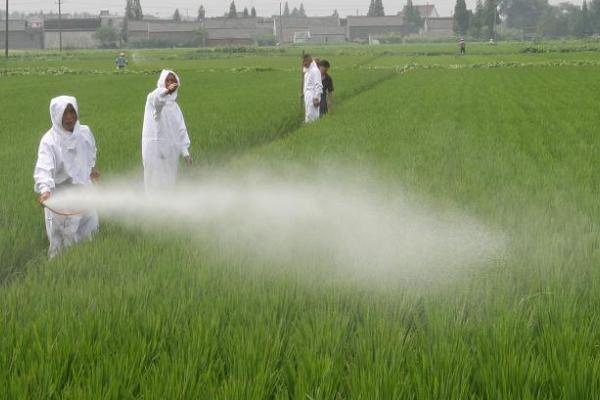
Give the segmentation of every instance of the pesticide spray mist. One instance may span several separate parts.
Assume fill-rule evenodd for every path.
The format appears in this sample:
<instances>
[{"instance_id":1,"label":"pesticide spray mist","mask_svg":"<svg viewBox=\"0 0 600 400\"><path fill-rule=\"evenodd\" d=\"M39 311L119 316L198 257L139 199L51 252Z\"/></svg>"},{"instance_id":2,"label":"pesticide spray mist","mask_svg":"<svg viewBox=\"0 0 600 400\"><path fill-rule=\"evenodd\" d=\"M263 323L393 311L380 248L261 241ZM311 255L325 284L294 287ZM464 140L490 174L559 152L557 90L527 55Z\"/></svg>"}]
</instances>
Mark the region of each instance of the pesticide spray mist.
<instances>
[{"instance_id":1,"label":"pesticide spray mist","mask_svg":"<svg viewBox=\"0 0 600 400\"><path fill-rule=\"evenodd\" d=\"M52 197L48 205L61 210L96 209L102 219L162 231L179 232L226 245L227 250L274 261L280 265L318 262L329 268L350 272L360 271L366 277L414 274L436 276L443 272L453 274L465 267L489 262L497 257L503 246L502 235L465 216L419 206L400 191L392 191L371 179L352 182L338 173L309 179L270 176L264 173L253 173L242 176L227 174L182 183L172 190L147 193L138 185L127 182L106 183L89 190L75 190Z\"/></svg>"}]
</instances>

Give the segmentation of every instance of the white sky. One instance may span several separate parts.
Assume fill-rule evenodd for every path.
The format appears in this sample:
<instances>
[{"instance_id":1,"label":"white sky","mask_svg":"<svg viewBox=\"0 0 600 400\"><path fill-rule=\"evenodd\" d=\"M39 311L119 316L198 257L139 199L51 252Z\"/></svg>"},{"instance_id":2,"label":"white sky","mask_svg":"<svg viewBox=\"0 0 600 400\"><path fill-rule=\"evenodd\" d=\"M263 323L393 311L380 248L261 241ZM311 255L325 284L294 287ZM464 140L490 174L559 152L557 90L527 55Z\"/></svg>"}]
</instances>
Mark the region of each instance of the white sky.
<instances>
[{"instance_id":1,"label":"white sky","mask_svg":"<svg viewBox=\"0 0 600 400\"><path fill-rule=\"evenodd\" d=\"M207 12L207 16L222 16L229 8L230 0L173 0L166 2L162 0L141 0L143 13L161 17L170 17L177 7L184 17L187 12L191 18L196 15L199 5L203 4ZM340 16L356 15L357 9L361 16L366 14L371 0L288 0L290 8L298 7L303 1L308 16L325 15L331 15L335 8L339 11ZM112 13L122 14L127 0L61 0L63 4L63 12L68 13L85 11L96 14L101 9L108 9ZM9 9L21 11L58 11L57 0L9 0ZM279 1L267 0L235 0L238 11L242 11L244 7L255 7L259 16L269 16L279 13ZM450 16L456 0L413 0L413 4L435 4L439 14L443 16ZM405 0L382 0L386 14L393 15L400 11L406 2ZM468 8L474 8L475 0L466 0ZM580 4L582 0L574 0L573 3ZM0 8L4 8L4 0L0 4ZM559 0L555 0L550 2L558 4Z\"/></svg>"}]
</instances>

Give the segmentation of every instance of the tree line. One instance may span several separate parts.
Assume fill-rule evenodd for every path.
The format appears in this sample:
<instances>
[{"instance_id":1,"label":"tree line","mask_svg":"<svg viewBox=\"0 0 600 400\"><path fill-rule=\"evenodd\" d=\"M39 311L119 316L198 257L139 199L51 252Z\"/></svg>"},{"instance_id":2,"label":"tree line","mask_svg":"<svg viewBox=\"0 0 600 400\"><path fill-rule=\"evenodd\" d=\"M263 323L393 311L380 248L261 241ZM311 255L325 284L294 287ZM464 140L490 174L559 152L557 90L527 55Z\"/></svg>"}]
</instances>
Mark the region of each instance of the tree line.
<instances>
[{"instance_id":1,"label":"tree line","mask_svg":"<svg viewBox=\"0 0 600 400\"><path fill-rule=\"evenodd\" d=\"M143 20L143 15L140 0L127 0L125 11L126 20ZM229 10L225 12L225 17L231 18L235 18L239 17L236 5L233 0L230 5ZM255 7L251 7L250 11L246 6L241 13L241 17L257 17L257 12ZM199 21L206 17L206 10L204 6L200 5L197 13L196 20ZM182 21L182 15L177 7L171 17L172 21L178 22ZM301 3L301 9L304 16L304 8Z\"/></svg>"},{"instance_id":2,"label":"tree line","mask_svg":"<svg viewBox=\"0 0 600 400\"><path fill-rule=\"evenodd\" d=\"M232 1L230 5L229 11L225 13L225 16L229 18L237 18L239 17L236 6L234 1ZM246 18L253 17L253 18L257 16L256 9L252 6L250 12L246 6L241 14L241 17Z\"/></svg>"},{"instance_id":3,"label":"tree line","mask_svg":"<svg viewBox=\"0 0 600 400\"><path fill-rule=\"evenodd\" d=\"M454 9L454 32L459 35L468 35L475 38L484 38L493 37L496 31L495 26L502 21L511 34L519 36L539 36L552 38L561 37L583 37L595 34L600 34L600 0L584 0L581 6L566 2L555 5L549 4L548 0L502 0L498 2L494 0L477 1L475 10L468 10L464 0L457 0Z\"/></svg>"},{"instance_id":4,"label":"tree line","mask_svg":"<svg viewBox=\"0 0 600 400\"><path fill-rule=\"evenodd\" d=\"M306 12L303 3L300 3L299 9L295 6L291 12L289 6L288 2L285 2L283 12L283 17L307 17Z\"/></svg>"},{"instance_id":5,"label":"tree line","mask_svg":"<svg viewBox=\"0 0 600 400\"><path fill-rule=\"evenodd\" d=\"M557 5L552 5L546 0L477 0L474 10L467 9L465 0L456 0L453 16L453 29L456 34L461 36L468 35L473 38L486 39L495 37L498 32L498 25L502 22L507 32L514 36L573 37L584 37L600 33L600 0L584 0L581 6L567 2L563 2ZM409 33L417 33L423 25L425 16L420 15L417 7L413 5L412 0L408 0L402 11L404 23ZM383 0L370 0L367 16L376 17L385 16Z\"/></svg>"}]
</instances>

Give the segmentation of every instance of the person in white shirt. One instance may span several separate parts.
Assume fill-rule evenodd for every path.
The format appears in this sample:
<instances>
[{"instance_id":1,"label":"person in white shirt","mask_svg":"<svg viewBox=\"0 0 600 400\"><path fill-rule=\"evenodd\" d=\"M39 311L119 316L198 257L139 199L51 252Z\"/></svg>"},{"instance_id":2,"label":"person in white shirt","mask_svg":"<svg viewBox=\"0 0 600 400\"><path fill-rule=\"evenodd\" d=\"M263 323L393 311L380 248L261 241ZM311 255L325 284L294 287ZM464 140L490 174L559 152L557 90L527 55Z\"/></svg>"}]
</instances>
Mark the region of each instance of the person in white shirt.
<instances>
[{"instance_id":1,"label":"person in white shirt","mask_svg":"<svg viewBox=\"0 0 600 400\"><path fill-rule=\"evenodd\" d=\"M190 141L183 115L179 106L176 101L180 84L180 78L172 71L163 69L157 83L157 88L148 94L145 107L142 137L142 154L144 170L144 179L146 190L162 190L175 186L179 167L179 158L182 157L189 166L193 162L189 151Z\"/></svg>"},{"instance_id":2,"label":"person in white shirt","mask_svg":"<svg viewBox=\"0 0 600 400\"><path fill-rule=\"evenodd\" d=\"M319 109L323 87L322 84L321 73L317 64L309 54L305 54L303 57L303 69L304 73L303 84L303 96L305 111L305 123L309 123L319 119Z\"/></svg>"},{"instance_id":3,"label":"person in white shirt","mask_svg":"<svg viewBox=\"0 0 600 400\"><path fill-rule=\"evenodd\" d=\"M53 195L70 188L91 186L93 181L100 177L96 168L96 159L97 151L94 137L88 126L80 124L78 104L75 98L70 96L59 96L51 100L50 107L50 112L52 127L42 138L38 150L38 156L34 171L34 191L40 194L38 201L43 205ZM93 210L71 215L60 215L45 207L45 222L49 245L48 253L51 258L57 255L62 249L70 246L82 240L91 238L98 228L98 214Z\"/></svg>"}]
</instances>

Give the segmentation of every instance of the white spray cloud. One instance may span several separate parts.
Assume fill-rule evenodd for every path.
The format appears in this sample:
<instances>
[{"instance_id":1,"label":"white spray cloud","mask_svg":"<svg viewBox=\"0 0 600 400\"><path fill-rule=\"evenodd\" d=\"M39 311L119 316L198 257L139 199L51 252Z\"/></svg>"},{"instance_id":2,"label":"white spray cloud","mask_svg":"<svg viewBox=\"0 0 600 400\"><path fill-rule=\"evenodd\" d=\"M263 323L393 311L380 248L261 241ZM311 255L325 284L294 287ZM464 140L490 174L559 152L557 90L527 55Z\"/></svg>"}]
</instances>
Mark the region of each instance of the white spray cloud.
<instances>
[{"instance_id":1,"label":"white spray cloud","mask_svg":"<svg viewBox=\"0 0 600 400\"><path fill-rule=\"evenodd\" d=\"M143 189L129 183L104 184L89 190L75 190L53 196L48 203L51 207L63 210L96 209L102 218L126 224L193 234L204 239L226 244L228 249L278 261L282 264L320 261L338 269L360 270L365 277L385 274L453 274L465 267L484 264L498 257L504 245L503 237L472 218L419 206L400 193L390 195L388 190L378 190L373 182L348 183L348 179L337 177L303 179L277 178L264 174L249 174L245 176L222 176L186 182L171 191L145 193Z\"/></svg>"}]
</instances>

